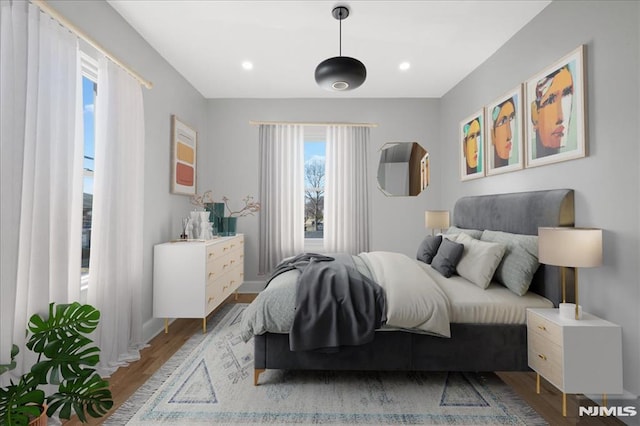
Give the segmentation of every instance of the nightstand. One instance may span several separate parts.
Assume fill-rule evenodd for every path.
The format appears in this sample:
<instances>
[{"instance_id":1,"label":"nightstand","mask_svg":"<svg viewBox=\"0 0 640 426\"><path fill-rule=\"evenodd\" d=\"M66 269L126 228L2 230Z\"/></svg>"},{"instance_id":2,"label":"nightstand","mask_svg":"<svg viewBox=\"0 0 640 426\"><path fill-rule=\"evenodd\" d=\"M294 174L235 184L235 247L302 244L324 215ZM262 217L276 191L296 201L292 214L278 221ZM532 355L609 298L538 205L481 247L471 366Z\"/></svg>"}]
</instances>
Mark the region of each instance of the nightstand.
<instances>
[{"instance_id":1,"label":"nightstand","mask_svg":"<svg viewBox=\"0 0 640 426\"><path fill-rule=\"evenodd\" d=\"M558 309L533 309L529 308L527 314L528 364L537 374L537 393L540 393L540 375L563 392L563 415L566 416L566 393L603 394L603 400L606 404L606 394L619 394L623 392L622 381L622 358L621 327L617 325L587 313L579 320L560 317Z\"/></svg>"}]
</instances>

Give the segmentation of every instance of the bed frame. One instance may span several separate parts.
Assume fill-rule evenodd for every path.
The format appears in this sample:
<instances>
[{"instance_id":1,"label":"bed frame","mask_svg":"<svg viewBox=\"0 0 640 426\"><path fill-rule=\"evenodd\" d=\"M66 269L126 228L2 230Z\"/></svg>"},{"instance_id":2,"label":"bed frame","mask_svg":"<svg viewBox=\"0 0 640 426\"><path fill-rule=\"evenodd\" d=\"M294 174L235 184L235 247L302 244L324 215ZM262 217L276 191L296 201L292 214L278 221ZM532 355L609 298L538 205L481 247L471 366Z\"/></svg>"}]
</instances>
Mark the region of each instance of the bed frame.
<instances>
[{"instance_id":1,"label":"bed frame","mask_svg":"<svg viewBox=\"0 0 640 426\"><path fill-rule=\"evenodd\" d=\"M365 345L345 348L336 353L302 352L289 351L289 334L268 333L254 337L254 385L258 384L260 374L268 369L309 370L450 371L528 371L526 325L451 323L451 339L400 331L377 331L373 341ZM537 235L538 226L574 226L574 192L568 189L542 191L463 197L456 202L453 215L453 224L461 228L474 229L485 229L531 235ZM541 265L534 277L530 290L548 298L556 307L561 300L560 272L558 267ZM567 290L572 289L573 276L569 273L566 278L568 282ZM569 293L566 298L573 301L573 295Z\"/></svg>"}]
</instances>

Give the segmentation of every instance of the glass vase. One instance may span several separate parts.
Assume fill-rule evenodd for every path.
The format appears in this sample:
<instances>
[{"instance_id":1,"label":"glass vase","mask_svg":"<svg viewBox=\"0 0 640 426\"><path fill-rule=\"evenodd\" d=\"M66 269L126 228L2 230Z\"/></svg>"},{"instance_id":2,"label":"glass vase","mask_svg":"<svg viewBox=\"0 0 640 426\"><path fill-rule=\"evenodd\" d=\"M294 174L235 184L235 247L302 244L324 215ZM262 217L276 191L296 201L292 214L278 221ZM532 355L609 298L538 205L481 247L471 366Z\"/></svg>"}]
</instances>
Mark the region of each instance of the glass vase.
<instances>
[{"instance_id":1,"label":"glass vase","mask_svg":"<svg viewBox=\"0 0 640 426\"><path fill-rule=\"evenodd\" d=\"M235 236L236 234L237 217L225 217L223 218L222 219L222 231L221 236Z\"/></svg>"}]
</instances>

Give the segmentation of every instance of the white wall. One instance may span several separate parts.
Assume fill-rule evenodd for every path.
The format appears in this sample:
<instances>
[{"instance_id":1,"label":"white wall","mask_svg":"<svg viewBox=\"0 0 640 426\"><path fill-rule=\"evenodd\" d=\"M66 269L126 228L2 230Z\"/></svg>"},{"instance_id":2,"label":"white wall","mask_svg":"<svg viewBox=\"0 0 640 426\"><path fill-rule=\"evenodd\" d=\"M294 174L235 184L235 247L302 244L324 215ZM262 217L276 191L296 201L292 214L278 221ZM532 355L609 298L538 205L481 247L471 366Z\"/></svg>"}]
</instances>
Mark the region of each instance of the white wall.
<instances>
[{"instance_id":1,"label":"white wall","mask_svg":"<svg viewBox=\"0 0 640 426\"><path fill-rule=\"evenodd\" d=\"M639 206L640 198L638 191L640 150L638 122L640 114L639 79L639 26L638 2L590 1L554 1L489 59L441 99L441 160L452 167L443 167L441 194L444 207L451 208L458 197L466 195L558 188L573 188L575 192L576 225L598 227L604 229L604 263L603 267L580 270L580 301L586 310L622 326L624 388L635 394L640 394L639 262L640 250ZM588 140L589 155L585 158L461 183L458 177L458 131L459 121L576 48L581 44L586 44Z\"/></svg>"},{"instance_id":2,"label":"white wall","mask_svg":"<svg viewBox=\"0 0 640 426\"><path fill-rule=\"evenodd\" d=\"M248 194L258 197L259 183L258 127L249 124L249 120L315 122L361 122L378 123L378 127L371 130L371 139L368 168L371 215L371 249L398 251L414 256L420 241L424 235L423 211L428 208L437 209L438 205L440 182L438 178L440 168L439 111L439 101L430 99L368 99L364 100L348 99L247 99L241 100L217 99L208 101L207 118L209 125L209 143L201 146L199 165L202 175L199 186L204 189L212 189L217 201L225 195L237 203ZM376 178L380 149L385 142L419 142L430 154L433 178L431 186L418 197L385 197L377 187ZM258 218L250 216L238 219L238 231L246 234L245 277L246 281L263 281L265 277L257 275L258 252Z\"/></svg>"},{"instance_id":3,"label":"white wall","mask_svg":"<svg viewBox=\"0 0 640 426\"><path fill-rule=\"evenodd\" d=\"M51 6L121 60L155 85L151 90L143 89L145 116L145 192L144 209L145 213L144 234L144 278L142 294L143 303L140 308L145 326L145 338L151 338L162 326L162 320L153 321L152 315L152 259L153 245L179 236L180 220L192 207L188 197L170 194L170 118L173 113L197 129L201 141L207 139L207 133L205 116L206 100L180 75L113 9L104 1L66 1L49 1Z\"/></svg>"}]
</instances>

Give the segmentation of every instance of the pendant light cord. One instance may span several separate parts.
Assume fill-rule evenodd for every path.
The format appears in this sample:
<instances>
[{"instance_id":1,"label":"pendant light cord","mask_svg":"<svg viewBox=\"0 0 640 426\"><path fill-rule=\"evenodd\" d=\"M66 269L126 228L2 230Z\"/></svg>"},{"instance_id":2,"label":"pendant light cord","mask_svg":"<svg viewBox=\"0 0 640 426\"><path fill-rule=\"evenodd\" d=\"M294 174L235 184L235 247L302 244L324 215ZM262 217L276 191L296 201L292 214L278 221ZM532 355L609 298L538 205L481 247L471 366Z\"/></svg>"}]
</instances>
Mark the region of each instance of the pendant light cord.
<instances>
[{"instance_id":1,"label":"pendant light cord","mask_svg":"<svg viewBox=\"0 0 640 426\"><path fill-rule=\"evenodd\" d=\"M342 56L341 49L341 26L343 18L342 15L342 11L340 11L339 28L339 56Z\"/></svg>"}]
</instances>

